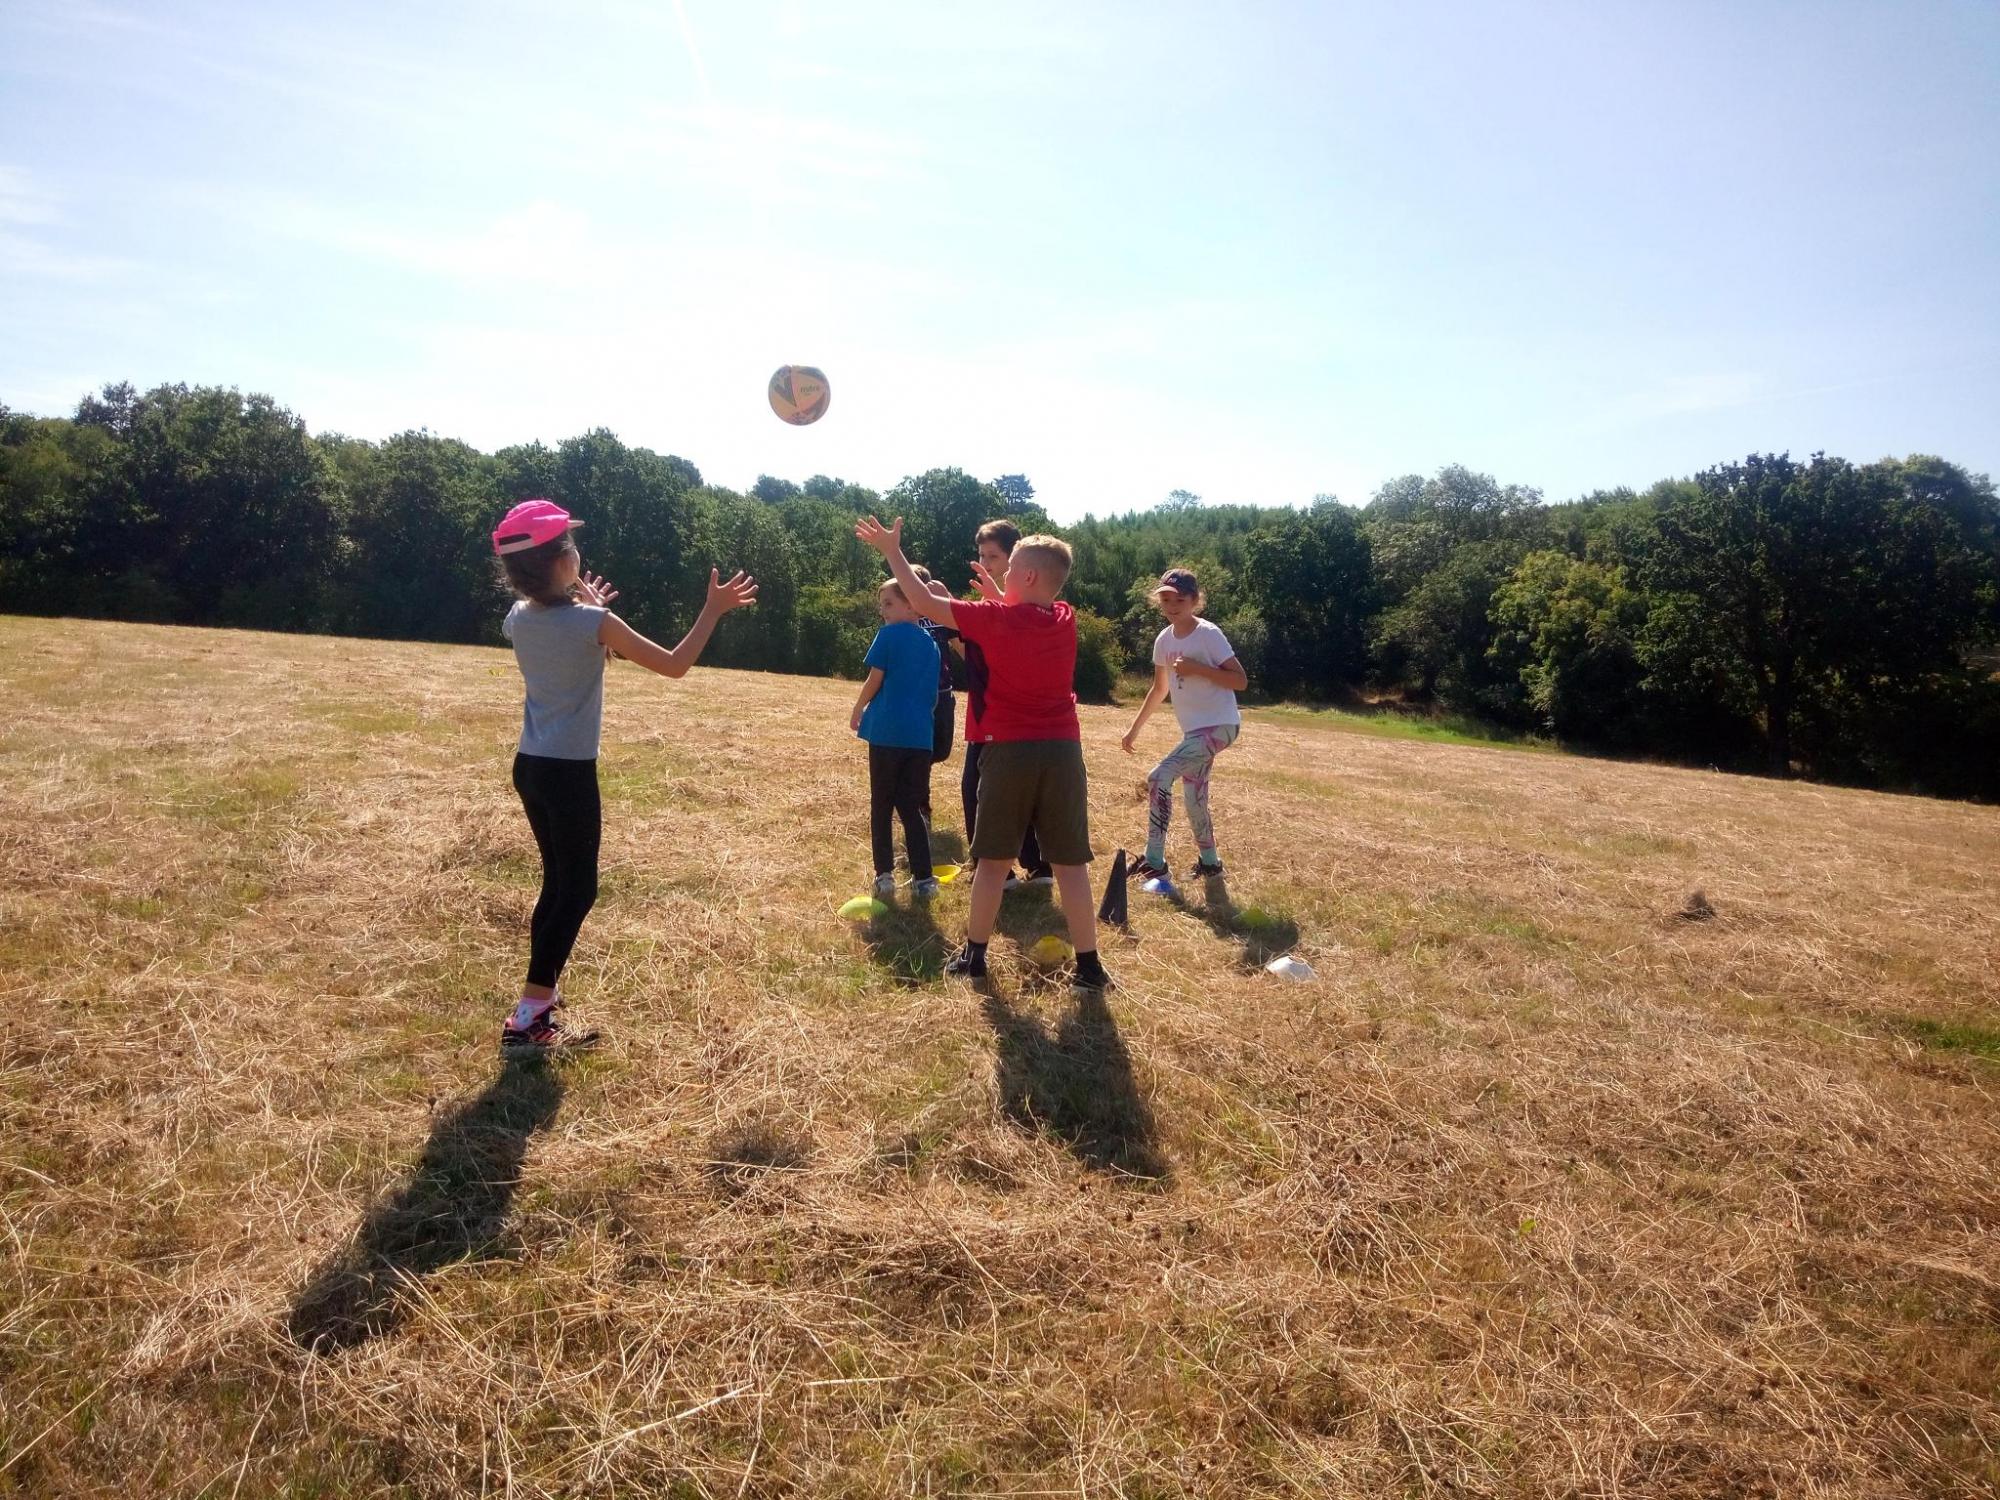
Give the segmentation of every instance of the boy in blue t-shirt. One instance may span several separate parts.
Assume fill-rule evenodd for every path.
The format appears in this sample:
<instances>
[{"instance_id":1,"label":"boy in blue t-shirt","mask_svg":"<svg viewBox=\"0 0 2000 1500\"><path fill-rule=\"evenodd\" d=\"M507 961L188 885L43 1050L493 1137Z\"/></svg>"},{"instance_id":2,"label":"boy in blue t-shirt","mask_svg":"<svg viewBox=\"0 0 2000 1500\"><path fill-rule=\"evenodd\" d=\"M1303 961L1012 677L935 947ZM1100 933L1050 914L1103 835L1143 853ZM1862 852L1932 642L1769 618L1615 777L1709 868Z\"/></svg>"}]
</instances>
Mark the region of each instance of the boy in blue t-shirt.
<instances>
[{"instance_id":1,"label":"boy in blue t-shirt","mask_svg":"<svg viewBox=\"0 0 2000 1500\"><path fill-rule=\"evenodd\" d=\"M900 586L892 579L878 593L878 612L883 622L865 655L869 671L850 716L850 726L868 744L872 839L876 894L894 893L892 812L901 819L915 895L925 900L937 894L939 882L933 877L928 828L924 815L933 753L933 714L940 668L939 648L920 626Z\"/></svg>"}]
</instances>

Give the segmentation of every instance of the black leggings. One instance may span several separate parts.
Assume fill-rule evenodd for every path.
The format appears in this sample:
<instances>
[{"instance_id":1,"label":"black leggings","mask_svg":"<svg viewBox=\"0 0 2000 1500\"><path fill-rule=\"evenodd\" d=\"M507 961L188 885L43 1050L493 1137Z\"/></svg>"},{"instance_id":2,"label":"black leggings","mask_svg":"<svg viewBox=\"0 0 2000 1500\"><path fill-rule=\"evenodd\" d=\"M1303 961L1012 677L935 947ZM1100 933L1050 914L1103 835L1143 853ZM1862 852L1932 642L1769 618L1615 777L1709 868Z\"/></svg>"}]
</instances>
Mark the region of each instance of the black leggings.
<instances>
[{"instance_id":1,"label":"black leggings","mask_svg":"<svg viewBox=\"0 0 2000 1500\"><path fill-rule=\"evenodd\" d=\"M582 925L596 898L601 830L601 807L595 760L569 760L521 754L514 759L513 783L520 796L543 862L542 888L531 919L531 948L527 984L555 987Z\"/></svg>"},{"instance_id":2,"label":"black leggings","mask_svg":"<svg viewBox=\"0 0 2000 1500\"><path fill-rule=\"evenodd\" d=\"M933 876L928 829L923 810L932 758L928 748L905 748L870 745L868 756L870 788L872 850L876 875L889 874L893 868L892 812L901 818L912 879L925 880Z\"/></svg>"},{"instance_id":3,"label":"black leggings","mask_svg":"<svg viewBox=\"0 0 2000 1500\"><path fill-rule=\"evenodd\" d=\"M967 739L961 783L961 791L968 848L975 834L982 742ZM1024 836L1020 852L1020 864L1030 873L1044 864L1036 832L1031 824Z\"/></svg>"}]
</instances>

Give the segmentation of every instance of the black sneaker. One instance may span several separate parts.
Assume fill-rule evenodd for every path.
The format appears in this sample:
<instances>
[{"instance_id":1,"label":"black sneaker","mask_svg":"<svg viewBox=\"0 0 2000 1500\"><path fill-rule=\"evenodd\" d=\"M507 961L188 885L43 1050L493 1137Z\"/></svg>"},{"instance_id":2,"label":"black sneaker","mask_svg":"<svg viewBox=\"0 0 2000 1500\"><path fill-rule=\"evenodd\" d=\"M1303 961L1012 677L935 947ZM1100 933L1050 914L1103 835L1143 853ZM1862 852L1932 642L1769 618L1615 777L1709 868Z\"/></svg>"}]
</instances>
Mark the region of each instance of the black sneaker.
<instances>
[{"instance_id":1,"label":"black sneaker","mask_svg":"<svg viewBox=\"0 0 2000 1500\"><path fill-rule=\"evenodd\" d=\"M1028 886L1043 887L1051 887L1056 883L1052 867L1046 864L1042 864L1033 867L1022 879L1022 883Z\"/></svg>"},{"instance_id":2,"label":"black sneaker","mask_svg":"<svg viewBox=\"0 0 2000 1500\"><path fill-rule=\"evenodd\" d=\"M1013 891L1022 885L1022 878L1016 870L1010 866L1006 874L1003 884L1003 891Z\"/></svg>"},{"instance_id":3,"label":"black sneaker","mask_svg":"<svg viewBox=\"0 0 2000 1500\"><path fill-rule=\"evenodd\" d=\"M1070 981L1071 994L1082 997L1100 996L1117 987L1107 972L1100 966L1096 973L1087 977L1080 974L1074 974Z\"/></svg>"},{"instance_id":4,"label":"black sneaker","mask_svg":"<svg viewBox=\"0 0 2000 1500\"><path fill-rule=\"evenodd\" d=\"M1189 869L1189 877L1197 879L1210 879L1221 878L1225 873L1224 867L1219 860L1213 863L1198 860Z\"/></svg>"},{"instance_id":5,"label":"black sneaker","mask_svg":"<svg viewBox=\"0 0 2000 1500\"><path fill-rule=\"evenodd\" d=\"M516 1028L511 1017L504 1023L500 1044L500 1052L507 1057L549 1056L561 1052L588 1048L599 1040L600 1034L596 1029L571 1025L555 1013L561 1007L559 1002L547 1008L526 1028Z\"/></svg>"},{"instance_id":6,"label":"black sneaker","mask_svg":"<svg viewBox=\"0 0 2000 1500\"><path fill-rule=\"evenodd\" d=\"M968 945L955 952L943 965L942 972L946 977L958 977L976 980L988 978L988 971L984 955L977 953Z\"/></svg>"}]
</instances>

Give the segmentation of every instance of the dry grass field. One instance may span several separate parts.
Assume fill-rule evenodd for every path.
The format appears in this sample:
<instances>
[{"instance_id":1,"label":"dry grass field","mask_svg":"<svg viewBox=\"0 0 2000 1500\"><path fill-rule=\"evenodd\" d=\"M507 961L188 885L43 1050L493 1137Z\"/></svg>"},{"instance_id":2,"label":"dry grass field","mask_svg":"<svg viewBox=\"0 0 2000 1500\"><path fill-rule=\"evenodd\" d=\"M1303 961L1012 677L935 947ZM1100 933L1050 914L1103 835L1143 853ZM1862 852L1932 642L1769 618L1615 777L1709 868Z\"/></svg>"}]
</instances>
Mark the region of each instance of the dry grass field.
<instances>
[{"instance_id":1,"label":"dry grass field","mask_svg":"<svg viewBox=\"0 0 2000 1500\"><path fill-rule=\"evenodd\" d=\"M2000 810L1350 731L1329 715L1259 712L1217 772L1214 804L1231 886L1180 906L1134 893L1131 934L1108 937L1109 1005L1080 1005L1023 961L1057 919L1044 894L1009 897L989 992L936 977L967 895L857 931L833 913L867 878L863 758L844 730L852 684L702 670L677 685L620 667L608 687L605 881L564 988L607 1044L562 1066L500 1065L495 1030L522 965L538 867L507 779L519 687L502 651L0 618L0 993L0 1494L32 1496L1992 1496L2000 1480ZM1099 849L1139 836L1141 764L1117 749L1129 710L1085 710ZM941 828L956 830L957 756L936 782ZM1290 950L1320 977L1292 985L1258 966Z\"/></svg>"}]
</instances>

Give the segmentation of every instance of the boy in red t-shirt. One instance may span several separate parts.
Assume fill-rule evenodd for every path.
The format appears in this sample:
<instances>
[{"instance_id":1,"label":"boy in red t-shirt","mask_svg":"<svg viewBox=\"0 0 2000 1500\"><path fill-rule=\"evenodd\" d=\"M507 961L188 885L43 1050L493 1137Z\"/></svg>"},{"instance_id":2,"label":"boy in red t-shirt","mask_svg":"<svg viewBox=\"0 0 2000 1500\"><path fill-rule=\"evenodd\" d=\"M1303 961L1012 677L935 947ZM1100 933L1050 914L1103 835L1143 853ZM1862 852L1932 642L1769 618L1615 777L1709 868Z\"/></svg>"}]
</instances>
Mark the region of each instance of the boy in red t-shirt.
<instances>
[{"instance_id":1,"label":"boy in red t-shirt","mask_svg":"<svg viewBox=\"0 0 2000 1500\"><path fill-rule=\"evenodd\" d=\"M978 728L983 744L977 814L971 849L976 865L965 947L944 966L947 974L979 979L986 977L986 948L998 914L1007 873L1030 825L1039 835L1043 857L1052 867L1076 960L1073 989L1099 992L1110 984L1097 953L1095 915L1087 867L1092 857L1088 830L1087 785L1073 685L1077 644L1074 612L1057 598L1071 569L1069 545L1048 535L1025 538L1014 547L1002 594L981 572L985 601L975 603L939 598L922 589L900 547L901 518L886 527L871 515L857 523L856 537L882 554L918 614L955 628L984 654L988 674Z\"/></svg>"}]
</instances>

